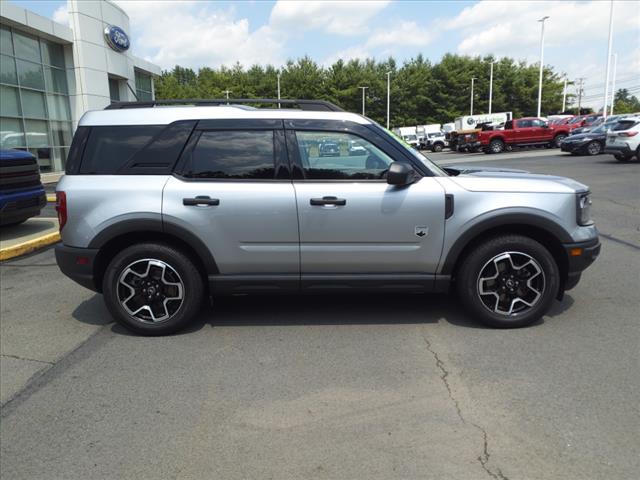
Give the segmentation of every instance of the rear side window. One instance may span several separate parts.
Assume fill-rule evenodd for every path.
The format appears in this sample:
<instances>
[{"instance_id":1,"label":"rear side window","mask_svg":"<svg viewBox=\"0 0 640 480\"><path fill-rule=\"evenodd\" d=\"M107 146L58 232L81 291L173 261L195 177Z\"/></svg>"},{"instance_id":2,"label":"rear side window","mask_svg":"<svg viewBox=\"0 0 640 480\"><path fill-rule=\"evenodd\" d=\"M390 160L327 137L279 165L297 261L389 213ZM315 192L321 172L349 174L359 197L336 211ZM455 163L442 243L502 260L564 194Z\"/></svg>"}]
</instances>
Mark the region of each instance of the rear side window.
<instances>
[{"instance_id":1,"label":"rear side window","mask_svg":"<svg viewBox=\"0 0 640 480\"><path fill-rule=\"evenodd\" d=\"M223 131L203 131L191 154L190 165L187 169L186 176L194 178L239 179L274 179L275 175L274 148L274 132L270 130L232 131L227 130Z\"/></svg>"},{"instance_id":2,"label":"rear side window","mask_svg":"<svg viewBox=\"0 0 640 480\"><path fill-rule=\"evenodd\" d=\"M612 129L612 131L622 131L627 130L633 127L639 123L640 123L634 120L620 120Z\"/></svg>"},{"instance_id":3,"label":"rear side window","mask_svg":"<svg viewBox=\"0 0 640 480\"><path fill-rule=\"evenodd\" d=\"M129 125L125 126L100 126L92 127L88 138L79 172L81 174L101 174L105 175L114 174L135 154L151 141L151 140L166 127L162 125Z\"/></svg>"}]
</instances>

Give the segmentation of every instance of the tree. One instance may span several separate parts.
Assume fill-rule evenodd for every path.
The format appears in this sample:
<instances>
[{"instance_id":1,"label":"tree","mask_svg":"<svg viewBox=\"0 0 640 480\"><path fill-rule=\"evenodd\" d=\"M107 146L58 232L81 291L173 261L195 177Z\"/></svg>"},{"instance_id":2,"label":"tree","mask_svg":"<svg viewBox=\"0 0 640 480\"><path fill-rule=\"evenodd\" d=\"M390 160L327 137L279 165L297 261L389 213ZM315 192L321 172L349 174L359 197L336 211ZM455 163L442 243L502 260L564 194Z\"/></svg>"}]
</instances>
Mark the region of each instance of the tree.
<instances>
[{"instance_id":1,"label":"tree","mask_svg":"<svg viewBox=\"0 0 640 480\"><path fill-rule=\"evenodd\" d=\"M636 96L630 94L629 89L619 89L616 93L614 97L614 113L619 114L640 112L640 102Z\"/></svg>"},{"instance_id":2,"label":"tree","mask_svg":"<svg viewBox=\"0 0 640 480\"><path fill-rule=\"evenodd\" d=\"M493 56L475 57L446 54L438 63L432 64L420 54L399 66L392 57L379 61L373 59L338 61L327 67L320 66L308 56L295 60L289 60L281 70L281 82L282 98L317 99L329 100L348 111L361 113L362 105L361 86L366 87L366 115L381 124L386 124L387 72L391 72L391 126L413 125L451 122L458 116L469 114L471 77L476 77L474 92L474 113L488 112L489 75L490 61L496 60ZM230 67L223 66L215 69L204 67L195 72L191 69L177 66L163 73L156 81L155 87L157 99L202 98L224 98L226 89L230 91L230 98L276 98L278 70L272 66L254 65L246 69L238 63ZM506 58L499 58L494 66L494 78L492 108L493 112L512 111L514 116L535 115L537 110L538 67ZM542 109L545 114L559 112L562 104L563 79L549 67L545 67L543 74L543 94ZM633 110L633 98L628 95L619 98L627 107Z\"/></svg>"}]
</instances>

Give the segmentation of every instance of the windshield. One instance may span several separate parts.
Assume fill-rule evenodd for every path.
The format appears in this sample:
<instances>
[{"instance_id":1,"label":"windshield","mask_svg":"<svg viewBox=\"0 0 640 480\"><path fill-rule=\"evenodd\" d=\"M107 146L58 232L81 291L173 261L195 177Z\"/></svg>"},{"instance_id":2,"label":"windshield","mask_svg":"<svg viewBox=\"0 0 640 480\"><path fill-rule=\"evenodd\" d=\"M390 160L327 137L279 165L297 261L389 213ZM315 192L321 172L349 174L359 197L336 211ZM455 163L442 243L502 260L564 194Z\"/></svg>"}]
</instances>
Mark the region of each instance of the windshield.
<instances>
[{"instance_id":1,"label":"windshield","mask_svg":"<svg viewBox=\"0 0 640 480\"><path fill-rule=\"evenodd\" d=\"M413 141L417 139L416 135L407 135L403 138L405 138L405 140L409 141Z\"/></svg>"},{"instance_id":2,"label":"windshield","mask_svg":"<svg viewBox=\"0 0 640 480\"><path fill-rule=\"evenodd\" d=\"M590 131L590 133L606 133L607 129L605 125L600 125L597 127Z\"/></svg>"},{"instance_id":3,"label":"windshield","mask_svg":"<svg viewBox=\"0 0 640 480\"><path fill-rule=\"evenodd\" d=\"M571 124L575 124L578 123L583 120L583 117L574 117L567 123Z\"/></svg>"},{"instance_id":4,"label":"windshield","mask_svg":"<svg viewBox=\"0 0 640 480\"><path fill-rule=\"evenodd\" d=\"M427 135L429 136L427 137L431 138L441 136L441 134L439 133L431 133Z\"/></svg>"},{"instance_id":5,"label":"windshield","mask_svg":"<svg viewBox=\"0 0 640 480\"><path fill-rule=\"evenodd\" d=\"M406 143L406 141L401 137L372 120L372 125L376 127L396 140L396 144L408 152L431 172L435 176L449 176L446 172L430 160L428 158Z\"/></svg>"}]
</instances>

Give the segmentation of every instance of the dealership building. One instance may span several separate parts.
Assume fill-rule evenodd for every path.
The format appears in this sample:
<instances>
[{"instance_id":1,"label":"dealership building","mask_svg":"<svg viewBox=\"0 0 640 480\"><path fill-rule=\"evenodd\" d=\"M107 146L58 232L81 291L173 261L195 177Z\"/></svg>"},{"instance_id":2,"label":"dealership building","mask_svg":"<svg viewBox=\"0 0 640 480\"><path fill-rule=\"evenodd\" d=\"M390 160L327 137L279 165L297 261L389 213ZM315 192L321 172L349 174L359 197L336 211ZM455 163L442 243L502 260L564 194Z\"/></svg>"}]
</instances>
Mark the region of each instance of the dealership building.
<instances>
[{"instance_id":1,"label":"dealership building","mask_svg":"<svg viewBox=\"0 0 640 480\"><path fill-rule=\"evenodd\" d=\"M25 149L37 156L42 172L58 172L63 170L73 133L81 116L88 110L102 109L113 101L150 100L154 98L154 77L161 73L160 67L131 54L129 18L122 8L108 0L71 0L67 2L69 26L58 23L3 0L0 4L1 59L0 72L0 147Z\"/></svg>"}]
</instances>

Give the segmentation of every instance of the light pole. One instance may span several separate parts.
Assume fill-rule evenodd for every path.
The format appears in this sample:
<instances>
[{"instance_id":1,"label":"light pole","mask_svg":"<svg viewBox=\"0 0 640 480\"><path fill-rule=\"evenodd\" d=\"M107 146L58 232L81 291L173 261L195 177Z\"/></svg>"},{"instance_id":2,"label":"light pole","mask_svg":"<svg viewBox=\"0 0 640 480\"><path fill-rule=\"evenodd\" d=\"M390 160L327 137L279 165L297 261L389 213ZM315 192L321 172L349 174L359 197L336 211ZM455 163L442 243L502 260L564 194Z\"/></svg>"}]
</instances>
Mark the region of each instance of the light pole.
<instances>
[{"instance_id":1,"label":"light pole","mask_svg":"<svg viewBox=\"0 0 640 480\"><path fill-rule=\"evenodd\" d=\"M390 121L390 75L393 71L389 71L386 73L387 77L387 119L386 126L387 130L389 129Z\"/></svg>"},{"instance_id":2,"label":"light pole","mask_svg":"<svg viewBox=\"0 0 640 480\"><path fill-rule=\"evenodd\" d=\"M610 69L610 64L612 43L613 23L613 7L614 5L613 0L611 0L610 5L609 31L608 43L606 72L605 91L604 99L603 118L606 119L607 115L608 89L609 87Z\"/></svg>"},{"instance_id":3,"label":"light pole","mask_svg":"<svg viewBox=\"0 0 640 480\"><path fill-rule=\"evenodd\" d=\"M493 69L495 61L492 60L490 64L490 79L489 94L489 98L488 113L491 114L492 112L492 94L493 74Z\"/></svg>"},{"instance_id":4,"label":"light pole","mask_svg":"<svg viewBox=\"0 0 640 480\"><path fill-rule=\"evenodd\" d=\"M364 117L365 113L365 92L368 87L366 86L357 87L362 90L362 114Z\"/></svg>"},{"instance_id":5,"label":"light pole","mask_svg":"<svg viewBox=\"0 0 640 480\"><path fill-rule=\"evenodd\" d=\"M566 109L566 97L567 83L567 79L565 75L564 83L563 96L562 111L563 113Z\"/></svg>"},{"instance_id":6,"label":"light pole","mask_svg":"<svg viewBox=\"0 0 640 480\"><path fill-rule=\"evenodd\" d=\"M545 22L550 16L545 16L537 21L541 23L540 55L539 80L538 96L537 115L539 118L541 115L541 99L542 91L543 69L544 65L543 61L544 51L544 30Z\"/></svg>"},{"instance_id":7,"label":"light pole","mask_svg":"<svg viewBox=\"0 0 640 480\"><path fill-rule=\"evenodd\" d=\"M614 60L613 75L612 82L611 103L609 115L613 115L614 109L615 92L615 88L617 69L617 53L613 54Z\"/></svg>"},{"instance_id":8,"label":"light pole","mask_svg":"<svg viewBox=\"0 0 640 480\"><path fill-rule=\"evenodd\" d=\"M229 100L229 94L233 92L231 91L227 89L227 90L224 91L224 92L226 95L226 99Z\"/></svg>"},{"instance_id":9,"label":"light pole","mask_svg":"<svg viewBox=\"0 0 640 480\"><path fill-rule=\"evenodd\" d=\"M474 82L477 78L476 77L472 77L471 80L471 87L470 106L470 115L473 115L473 111L474 95Z\"/></svg>"},{"instance_id":10,"label":"light pole","mask_svg":"<svg viewBox=\"0 0 640 480\"><path fill-rule=\"evenodd\" d=\"M281 74L279 71L277 74L277 99L280 100L281 98L281 93L280 82ZM280 102L278 102L278 103L278 107L280 110L281 106Z\"/></svg>"}]
</instances>

